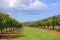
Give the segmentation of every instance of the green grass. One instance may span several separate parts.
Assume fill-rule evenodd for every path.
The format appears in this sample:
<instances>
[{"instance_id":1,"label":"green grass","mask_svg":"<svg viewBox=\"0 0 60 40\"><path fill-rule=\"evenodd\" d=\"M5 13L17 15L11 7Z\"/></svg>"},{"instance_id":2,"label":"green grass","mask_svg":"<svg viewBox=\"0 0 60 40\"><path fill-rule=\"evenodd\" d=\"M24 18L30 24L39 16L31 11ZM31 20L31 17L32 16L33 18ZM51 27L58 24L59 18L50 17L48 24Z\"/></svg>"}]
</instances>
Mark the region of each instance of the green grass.
<instances>
[{"instance_id":1,"label":"green grass","mask_svg":"<svg viewBox=\"0 0 60 40\"><path fill-rule=\"evenodd\" d=\"M23 31L18 31L22 33L19 35L23 35L20 37L16 39L18 40L60 40L60 35L54 33L48 32L48 31L36 28L26 27L25 27L21 30Z\"/></svg>"}]
</instances>

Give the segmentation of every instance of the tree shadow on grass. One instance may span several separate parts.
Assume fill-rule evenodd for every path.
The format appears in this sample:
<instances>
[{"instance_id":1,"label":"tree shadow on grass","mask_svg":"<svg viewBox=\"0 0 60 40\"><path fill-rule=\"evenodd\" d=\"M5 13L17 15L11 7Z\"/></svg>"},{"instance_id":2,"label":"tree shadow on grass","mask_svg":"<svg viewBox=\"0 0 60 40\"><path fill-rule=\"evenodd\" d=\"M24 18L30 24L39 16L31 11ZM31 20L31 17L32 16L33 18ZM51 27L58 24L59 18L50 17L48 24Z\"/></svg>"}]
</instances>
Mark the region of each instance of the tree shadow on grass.
<instances>
[{"instance_id":1,"label":"tree shadow on grass","mask_svg":"<svg viewBox=\"0 0 60 40\"><path fill-rule=\"evenodd\" d=\"M1 33L4 34L22 34L20 33Z\"/></svg>"},{"instance_id":2,"label":"tree shadow on grass","mask_svg":"<svg viewBox=\"0 0 60 40\"><path fill-rule=\"evenodd\" d=\"M25 37L25 35L13 34L0 34L0 39L5 39L9 38L13 39L23 37Z\"/></svg>"}]
</instances>

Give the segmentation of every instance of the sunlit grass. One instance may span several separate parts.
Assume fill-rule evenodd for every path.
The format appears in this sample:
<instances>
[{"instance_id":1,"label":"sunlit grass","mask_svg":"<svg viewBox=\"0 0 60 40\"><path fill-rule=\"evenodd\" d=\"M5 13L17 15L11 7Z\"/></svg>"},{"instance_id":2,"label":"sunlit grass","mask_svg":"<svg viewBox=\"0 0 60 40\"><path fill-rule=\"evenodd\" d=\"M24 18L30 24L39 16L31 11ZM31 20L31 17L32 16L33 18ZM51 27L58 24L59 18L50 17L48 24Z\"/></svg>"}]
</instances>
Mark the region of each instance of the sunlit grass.
<instances>
[{"instance_id":1,"label":"sunlit grass","mask_svg":"<svg viewBox=\"0 0 60 40\"><path fill-rule=\"evenodd\" d=\"M25 35L21 37L16 40L60 40L60 35L57 34L57 35L53 33L49 32L45 30L33 28L28 27L24 27L22 30L22 31L21 35Z\"/></svg>"}]
</instances>

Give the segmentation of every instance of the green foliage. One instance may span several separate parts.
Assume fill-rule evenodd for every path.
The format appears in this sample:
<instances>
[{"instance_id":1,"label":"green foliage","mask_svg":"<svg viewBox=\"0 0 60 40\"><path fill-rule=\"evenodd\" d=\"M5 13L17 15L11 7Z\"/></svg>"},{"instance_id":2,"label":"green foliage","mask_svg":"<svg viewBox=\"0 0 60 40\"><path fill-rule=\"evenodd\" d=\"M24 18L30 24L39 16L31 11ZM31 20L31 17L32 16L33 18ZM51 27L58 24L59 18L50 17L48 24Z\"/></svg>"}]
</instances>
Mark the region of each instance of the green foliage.
<instances>
[{"instance_id":1,"label":"green foliage","mask_svg":"<svg viewBox=\"0 0 60 40\"><path fill-rule=\"evenodd\" d=\"M60 26L60 15L52 16L53 17L45 18L46 19L39 20L34 22L28 22L28 24L25 23L26 25L28 25L28 26L32 26L32 27L38 27L38 26L42 28L44 27L44 28L47 26L47 28L49 28L49 26L52 26L54 30L56 25ZM29 25L28 24L29 24ZM43 27L42 27L43 26Z\"/></svg>"},{"instance_id":2,"label":"green foliage","mask_svg":"<svg viewBox=\"0 0 60 40\"><path fill-rule=\"evenodd\" d=\"M7 28L12 28L10 29L14 28L17 28L22 26L23 25L16 20L10 17L8 14L0 12L0 29L2 34L3 31L1 30L4 30L6 28L7 31Z\"/></svg>"}]
</instances>

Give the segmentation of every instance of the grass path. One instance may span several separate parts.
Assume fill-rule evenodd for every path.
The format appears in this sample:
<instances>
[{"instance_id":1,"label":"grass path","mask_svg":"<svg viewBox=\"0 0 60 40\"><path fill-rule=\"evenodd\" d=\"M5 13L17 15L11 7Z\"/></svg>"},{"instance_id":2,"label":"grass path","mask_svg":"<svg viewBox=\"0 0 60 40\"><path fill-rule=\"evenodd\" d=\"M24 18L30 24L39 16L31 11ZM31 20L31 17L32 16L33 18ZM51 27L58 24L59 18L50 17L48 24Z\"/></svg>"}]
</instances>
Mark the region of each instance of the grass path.
<instances>
[{"instance_id":1,"label":"grass path","mask_svg":"<svg viewBox=\"0 0 60 40\"><path fill-rule=\"evenodd\" d=\"M17 33L20 33L21 31L21 34L17 34L21 36L20 37L12 39L6 39L9 40L60 40L60 34L58 35L54 33L52 33L46 30L35 28L28 27L24 27L23 26L22 31L18 30Z\"/></svg>"},{"instance_id":2,"label":"grass path","mask_svg":"<svg viewBox=\"0 0 60 40\"><path fill-rule=\"evenodd\" d=\"M52 33L45 30L35 28L25 27L24 27L21 32L22 32L21 35L25 35L19 38L16 39L18 40L60 40L60 35L57 35Z\"/></svg>"}]
</instances>

